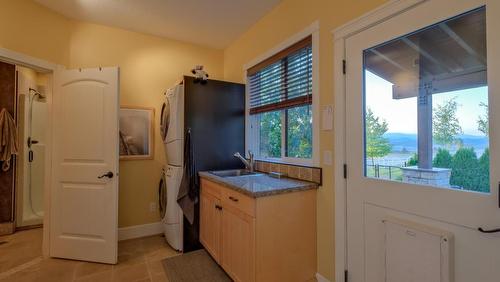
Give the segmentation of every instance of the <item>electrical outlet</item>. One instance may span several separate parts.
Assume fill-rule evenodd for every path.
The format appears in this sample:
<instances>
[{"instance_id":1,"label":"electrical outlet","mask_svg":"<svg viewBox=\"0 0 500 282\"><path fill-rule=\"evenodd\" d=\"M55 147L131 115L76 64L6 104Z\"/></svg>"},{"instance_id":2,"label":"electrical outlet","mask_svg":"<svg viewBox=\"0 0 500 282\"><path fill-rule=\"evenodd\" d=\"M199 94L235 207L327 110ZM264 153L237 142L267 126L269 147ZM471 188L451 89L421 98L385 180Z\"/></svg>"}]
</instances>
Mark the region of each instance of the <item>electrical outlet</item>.
<instances>
[{"instance_id":1,"label":"electrical outlet","mask_svg":"<svg viewBox=\"0 0 500 282\"><path fill-rule=\"evenodd\" d=\"M151 202L149 207L150 211L151 212L155 212L157 209L156 204L155 202Z\"/></svg>"},{"instance_id":2,"label":"electrical outlet","mask_svg":"<svg viewBox=\"0 0 500 282\"><path fill-rule=\"evenodd\" d=\"M326 151L323 151L323 164L326 165L331 165L333 164L333 160L332 151L328 150L324 150Z\"/></svg>"}]
</instances>

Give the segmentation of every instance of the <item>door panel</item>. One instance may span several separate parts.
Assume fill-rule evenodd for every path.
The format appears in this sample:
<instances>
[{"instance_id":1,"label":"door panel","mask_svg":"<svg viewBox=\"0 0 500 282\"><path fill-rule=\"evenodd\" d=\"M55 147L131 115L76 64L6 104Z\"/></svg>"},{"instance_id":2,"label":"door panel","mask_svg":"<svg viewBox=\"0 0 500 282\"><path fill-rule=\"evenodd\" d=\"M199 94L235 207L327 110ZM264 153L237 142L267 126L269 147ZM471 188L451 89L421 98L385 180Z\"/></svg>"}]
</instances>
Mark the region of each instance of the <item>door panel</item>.
<instances>
[{"instance_id":1,"label":"door panel","mask_svg":"<svg viewBox=\"0 0 500 282\"><path fill-rule=\"evenodd\" d=\"M500 234L483 234L476 229L481 226L490 228L500 226L500 210L498 206L498 187L500 171L499 139L500 127L498 113L500 109L499 84L495 78L500 72L500 55L494 51L500 48L499 35L491 31L499 29L500 21L497 16L500 11L499 1L464 1L430 0L346 39L346 57L347 63L346 86L346 150L349 175L347 182L347 256L350 281L387 281L386 261L387 232L384 222L389 216L409 221L425 229L435 229L450 233L454 241L446 243L454 250L450 258L451 274L448 279L444 276L431 281L455 281L459 282L478 281L498 281L500 270L493 265L500 260ZM415 152L421 156L428 152L427 160L436 167L449 169L452 177L457 175L457 168L465 161L455 156L458 149L468 146L443 145L437 144L435 131L429 131L436 123L440 95L448 95L452 98L453 91L472 89L483 85L485 72L477 76L468 76L443 83L443 77L434 73L458 74L458 62L473 63L481 59L480 52L474 52L478 42L466 42L462 29L449 24L451 31L441 22L479 8L486 6L486 19L487 55L484 59L487 64L487 100L489 108L489 190L484 188L481 192L469 191L473 186L460 186L449 180L438 182L430 181L436 171L421 159L415 164L386 165L381 161L389 161L387 155L396 151L401 155L403 148L393 149L399 144L389 142L391 149L384 153L384 138L391 138L385 133L399 133L393 128L397 122L401 123L400 128L416 135ZM389 102L381 105L378 112L372 108L374 116L368 110L375 102L369 96L369 82L373 74L384 80L388 87L375 88L376 95L383 95L388 90ZM441 69L423 68L425 62L437 61L436 52L440 47L445 55L450 56L457 45L461 55L453 60L447 60L448 70L443 64ZM426 145L431 151L443 148L450 151L454 161L453 167L436 166L436 152L420 151ZM383 120L388 121L384 133L370 145L378 149L370 152L365 146L374 135L364 129L374 124L383 127ZM427 46L414 38L418 32L429 30L435 23L441 28L440 39L428 36ZM459 124L470 121L475 122L480 112L459 110L468 107L467 103L460 103L457 117ZM380 166L396 166L397 170L413 170L399 179L393 178L392 172L383 173ZM401 74L408 69L413 70L418 82L407 84L401 83L409 80L407 76L391 77L391 73ZM403 105L392 102L414 99L414 104ZM435 106L422 113L421 106L426 103ZM367 50L375 55L371 60L365 56ZM414 249L407 256L414 256L420 250ZM456 46L443 47L444 40ZM418 120L421 113L431 118ZM430 72L433 79L422 81ZM415 278L422 269L413 269L407 271L415 271ZM395 114L394 123L386 114ZM376 64L384 64L384 68L374 69ZM403 55L400 50L404 48L410 52ZM417 122L427 122L427 129ZM467 21L466 27L472 25L474 21ZM433 135L432 140L422 131ZM408 234L415 234L409 227ZM478 99L468 103L479 103ZM423 142L425 137L431 144ZM449 271L443 267L442 272Z\"/></svg>"},{"instance_id":2,"label":"door panel","mask_svg":"<svg viewBox=\"0 0 500 282\"><path fill-rule=\"evenodd\" d=\"M105 135L101 134L105 131L105 125L102 121L106 120L105 103L105 89L109 86L105 83L90 81L76 81L63 86L67 94L62 97L62 118L61 122L62 126L62 141L64 145L63 154L65 160L93 160L99 162L103 162L105 157ZM92 109L91 114L87 111L82 111L81 109ZM82 136L81 132L87 133Z\"/></svg>"},{"instance_id":3,"label":"door panel","mask_svg":"<svg viewBox=\"0 0 500 282\"><path fill-rule=\"evenodd\" d=\"M104 68L102 69L62 70L55 73L54 113L54 138L53 179L51 203L51 227L50 256L57 257L113 264L117 262L118 172L118 68ZM108 172L112 172L115 176L97 178Z\"/></svg>"},{"instance_id":4,"label":"door panel","mask_svg":"<svg viewBox=\"0 0 500 282\"><path fill-rule=\"evenodd\" d=\"M226 272L230 275L233 280L242 282L253 281L255 280L255 219L250 216L230 207L225 206L222 215L222 266Z\"/></svg>"},{"instance_id":5,"label":"door panel","mask_svg":"<svg viewBox=\"0 0 500 282\"><path fill-rule=\"evenodd\" d=\"M200 207L200 240L207 250L218 263L220 263L221 241L221 222L222 218L221 211L216 207L220 207L220 200L216 198L208 193L202 192L201 196Z\"/></svg>"}]
</instances>

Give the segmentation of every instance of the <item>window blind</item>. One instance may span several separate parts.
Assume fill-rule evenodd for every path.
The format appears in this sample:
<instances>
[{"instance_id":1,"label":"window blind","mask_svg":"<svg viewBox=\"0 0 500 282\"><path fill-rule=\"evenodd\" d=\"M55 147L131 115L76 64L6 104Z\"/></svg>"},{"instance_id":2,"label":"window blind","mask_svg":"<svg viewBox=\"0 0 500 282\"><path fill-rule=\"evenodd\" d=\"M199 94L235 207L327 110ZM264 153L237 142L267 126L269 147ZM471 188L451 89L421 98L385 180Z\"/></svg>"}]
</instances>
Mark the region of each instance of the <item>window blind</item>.
<instances>
[{"instance_id":1,"label":"window blind","mask_svg":"<svg viewBox=\"0 0 500 282\"><path fill-rule=\"evenodd\" d=\"M249 87L249 98L250 114L254 114L284 109L312 103L312 38L310 36L249 69L247 72Z\"/></svg>"}]
</instances>

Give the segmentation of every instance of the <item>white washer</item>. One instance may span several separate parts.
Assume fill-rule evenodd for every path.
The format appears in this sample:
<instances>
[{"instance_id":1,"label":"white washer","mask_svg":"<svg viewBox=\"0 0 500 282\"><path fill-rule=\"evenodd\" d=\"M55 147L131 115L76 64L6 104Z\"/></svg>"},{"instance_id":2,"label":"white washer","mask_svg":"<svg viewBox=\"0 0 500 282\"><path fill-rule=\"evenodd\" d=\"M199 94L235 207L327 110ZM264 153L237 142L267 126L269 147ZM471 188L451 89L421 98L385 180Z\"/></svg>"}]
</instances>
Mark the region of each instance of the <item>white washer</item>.
<instances>
[{"instance_id":1,"label":"white washer","mask_svg":"<svg viewBox=\"0 0 500 282\"><path fill-rule=\"evenodd\" d=\"M183 173L183 168L169 165L163 172L162 185L160 185L159 192L159 201L162 220L164 227L164 232L166 240L171 247L178 251L183 251L183 214L181 209L177 202L177 197Z\"/></svg>"},{"instance_id":2,"label":"white washer","mask_svg":"<svg viewBox=\"0 0 500 282\"><path fill-rule=\"evenodd\" d=\"M168 164L178 166L183 166L184 119L184 85L178 85L166 91L167 92L165 101L162 107L161 118L161 136L165 145L165 147L168 159Z\"/></svg>"}]
</instances>

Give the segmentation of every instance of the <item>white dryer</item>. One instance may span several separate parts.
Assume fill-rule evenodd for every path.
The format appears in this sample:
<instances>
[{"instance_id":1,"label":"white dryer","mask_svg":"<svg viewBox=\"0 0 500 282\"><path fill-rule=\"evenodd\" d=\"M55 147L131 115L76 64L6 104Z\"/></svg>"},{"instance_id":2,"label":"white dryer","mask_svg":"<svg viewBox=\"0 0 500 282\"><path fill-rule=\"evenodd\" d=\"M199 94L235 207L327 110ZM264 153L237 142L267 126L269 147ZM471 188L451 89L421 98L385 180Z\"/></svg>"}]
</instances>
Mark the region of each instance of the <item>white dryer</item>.
<instances>
[{"instance_id":1,"label":"white dryer","mask_svg":"<svg viewBox=\"0 0 500 282\"><path fill-rule=\"evenodd\" d=\"M184 118L184 85L176 85L176 86L166 91L166 98L161 110L161 124L160 126L161 134L166 150L168 160L168 164L183 167Z\"/></svg>"},{"instance_id":2,"label":"white dryer","mask_svg":"<svg viewBox=\"0 0 500 282\"><path fill-rule=\"evenodd\" d=\"M159 189L159 201L160 213L162 220L166 240L171 247L178 251L183 251L183 214L181 209L177 202L177 197L183 173L182 168L168 165L166 169L163 170L163 174Z\"/></svg>"}]
</instances>

